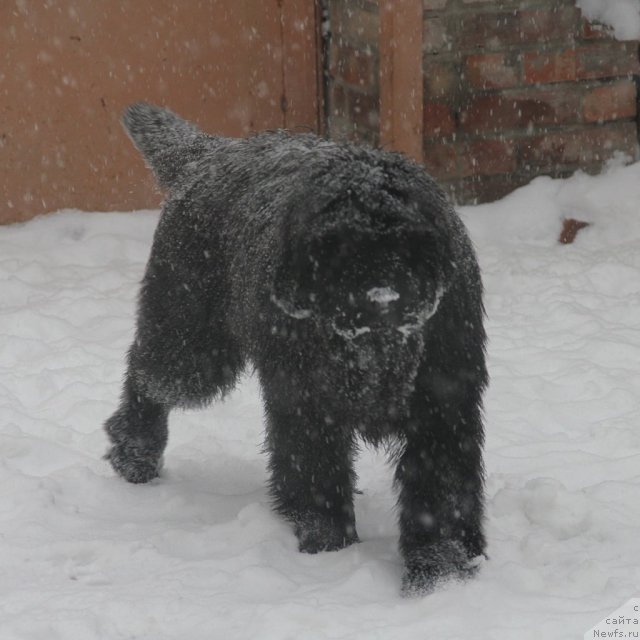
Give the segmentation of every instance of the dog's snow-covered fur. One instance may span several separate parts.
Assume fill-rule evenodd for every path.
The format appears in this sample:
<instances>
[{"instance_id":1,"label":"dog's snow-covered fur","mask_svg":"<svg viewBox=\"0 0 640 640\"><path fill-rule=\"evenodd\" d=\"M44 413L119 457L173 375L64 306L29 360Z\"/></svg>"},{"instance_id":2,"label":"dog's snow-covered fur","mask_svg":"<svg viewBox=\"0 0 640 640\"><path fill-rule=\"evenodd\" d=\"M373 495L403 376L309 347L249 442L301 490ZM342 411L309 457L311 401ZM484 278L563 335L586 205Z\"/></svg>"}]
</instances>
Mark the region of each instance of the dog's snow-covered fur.
<instances>
[{"instance_id":1,"label":"dog's snow-covered fur","mask_svg":"<svg viewBox=\"0 0 640 640\"><path fill-rule=\"evenodd\" d=\"M112 444L107 456L116 471L130 482L147 482L158 475L167 438L167 419L171 408L200 406L232 389L245 365L251 362L260 377L266 413L271 492L276 510L293 524L301 552L336 550L358 541L353 510L354 457L359 437L372 444L390 444L397 465L395 477L399 490L400 549L405 563L404 594L426 593L444 578L472 576L486 546L483 531L482 396L486 383L481 279L474 252L463 225L433 180L417 165L398 154L324 140L310 134L264 133L243 140L206 135L168 110L140 103L126 110L123 125L168 193L140 292L136 338L130 350L121 406L104 425Z\"/></svg>"}]
</instances>

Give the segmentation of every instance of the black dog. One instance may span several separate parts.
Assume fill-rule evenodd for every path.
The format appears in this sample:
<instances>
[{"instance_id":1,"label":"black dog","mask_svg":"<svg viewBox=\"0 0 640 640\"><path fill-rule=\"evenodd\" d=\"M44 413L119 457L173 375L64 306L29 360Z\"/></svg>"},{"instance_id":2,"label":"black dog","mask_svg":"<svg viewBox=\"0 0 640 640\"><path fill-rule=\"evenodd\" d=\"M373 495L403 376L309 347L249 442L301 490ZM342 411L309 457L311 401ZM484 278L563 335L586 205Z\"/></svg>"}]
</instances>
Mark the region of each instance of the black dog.
<instances>
[{"instance_id":1,"label":"black dog","mask_svg":"<svg viewBox=\"0 0 640 640\"><path fill-rule=\"evenodd\" d=\"M277 511L293 523L301 552L336 550L357 542L353 504L355 475L353 465L358 436L373 444L389 444L397 463L395 478L399 487L400 545L406 568L403 584L404 594L428 593L440 579L472 576L486 545L483 533L482 394L487 382L484 354L482 283L473 249L461 222L435 183L418 165L397 154L328 141L309 134L265 133L243 140L206 135L168 110L138 103L126 111L123 124L168 193L141 288L136 338L128 354L128 369L120 408L105 424L112 446L107 456L116 471L130 482L147 482L158 475L167 438L167 417L171 408L201 406L230 390L248 361L256 368L263 389L272 494Z\"/></svg>"}]
</instances>

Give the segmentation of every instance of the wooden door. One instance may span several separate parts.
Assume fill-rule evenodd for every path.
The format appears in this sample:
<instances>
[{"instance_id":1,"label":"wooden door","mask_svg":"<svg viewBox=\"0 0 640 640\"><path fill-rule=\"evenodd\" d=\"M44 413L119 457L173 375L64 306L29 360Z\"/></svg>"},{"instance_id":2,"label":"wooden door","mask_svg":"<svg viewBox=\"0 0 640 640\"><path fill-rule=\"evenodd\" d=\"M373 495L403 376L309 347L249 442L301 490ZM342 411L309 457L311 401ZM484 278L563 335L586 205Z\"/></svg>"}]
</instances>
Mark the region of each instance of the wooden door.
<instances>
[{"instance_id":1,"label":"wooden door","mask_svg":"<svg viewBox=\"0 0 640 640\"><path fill-rule=\"evenodd\" d=\"M315 0L147 0L104 0L100 2L49 0L41 3L0 2L0 12L0 223L24 220L37 214L68 207L89 210L127 210L157 206L161 199L146 168L121 129L119 119L123 106L141 99L168 106L212 133L239 136L262 129L284 127L317 130L319 126L318 20Z\"/></svg>"}]
</instances>

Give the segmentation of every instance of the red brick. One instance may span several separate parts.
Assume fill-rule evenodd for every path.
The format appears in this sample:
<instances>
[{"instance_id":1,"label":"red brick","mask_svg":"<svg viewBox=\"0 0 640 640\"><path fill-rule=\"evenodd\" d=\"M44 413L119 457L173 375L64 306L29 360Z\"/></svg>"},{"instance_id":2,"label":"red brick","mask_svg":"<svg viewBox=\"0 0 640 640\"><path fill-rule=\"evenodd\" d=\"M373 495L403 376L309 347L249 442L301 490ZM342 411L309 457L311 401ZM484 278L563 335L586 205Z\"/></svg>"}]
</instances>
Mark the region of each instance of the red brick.
<instances>
[{"instance_id":1,"label":"red brick","mask_svg":"<svg viewBox=\"0 0 640 640\"><path fill-rule=\"evenodd\" d=\"M588 40L593 40L612 39L614 31L612 27L603 24L587 21L589 20L583 18L581 22L581 38Z\"/></svg>"},{"instance_id":2,"label":"red brick","mask_svg":"<svg viewBox=\"0 0 640 640\"><path fill-rule=\"evenodd\" d=\"M591 223L570 218L565 218L563 221L563 228L558 240L562 244L572 244L580 230L590 226Z\"/></svg>"},{"instance_id":3,"label":"red brick","mask_svg":"<svg viewBox=\"0 0 640 640\"><path fill-rule=\"evenodd\" d=\"M575 80L576 76L576 50L573 48L562 51L549 52L533 51L524 54L524 79L526 83L539 83L543 84L559 82L563 82Z\"/></svg>"},{"instance_id":4,"label":"red brick","mask_svg":"<svg viewBox=\"0 0 640 640\"><path fill-rule=\"evenodd\" d=\"M576 70L578 79L591 79L624 76L640 73L640 65L638 61L638 43L611 41L602 42L595 42L577 49Z\"/></svg>"},{"instance_id":5,"label":"red brick","mask_svg":"<svg viewBox=\"0 0 640 640\"><path fill-rule=\"evenodd\" d=\"M556 41L566 43L568 39L572 39L576 34L581 14L580 10L564 2L564 6L556 4L546 8L523 10L520 15L520 36L523 42L537 43L538 44Z\"/></svg>"},{"instance_id":6,"label":"red brick","mask_svg":"<svg viewBox=\"0 0 640 640\"><path fill-rule=\"evenodd\" d=\"M483 89L508 88L519 84L520 70L519 60L502 53L488 53L484 54L475 54L467 57L464 67L466 81L473 87Z\"/></svg>"},{"instance_id":7,"label":"red brick","mask_svg":"<svg viewBox=\"0 0 640 640\"><path fill-rule=\"evenodd\" d=\"M495 50L510 44L515 44L520 42L517 36L519 25L519 17L517 12L500 13L490 12L488 13L472 13L453 18L457 21L459 30L458 37L458 44L462 50L477 48L485 50Z\"/></svg>"},{"instance_id":8,"label":"red brick","mask_svg":"<svg viewBox=\"0 0 640 640\"><path fill-rule=\"evenodd\" d=\"M469 142L464 154L460 159L461 176L504 174L515 171L517 165L516 148L514 142L509 140L498 140L482 139Z\"/></svg>"},{"instance_id":9,"label":"red brick","mask_svg":"<svg viewBox=\"0 0 640 640\"><path fill-rule=\"evenodd\" d=\"M454 178L458 176L457 161L457 156L460 149L460 145L453 143L440 143L427 140L424 146L424 165L428 172L434 177L440 179Z\"/></svg>"},{"instance_id":10,"label":"red brick","mask_svg":"<svg viewBox=\"0 0 640 640\"><path fill-rule=\"evenodd\" d=\"M637 112L637 90L634 82L630 80L625 80L601 86L588 90L583 101L583 115L586 122L601 122L635 117Z\"/></svg>"},{"instance_id":11,"label":"red brick","mask_svg":"<svg viewBox=\"0 0 640 640\"><path fill-rule=\"evenodd\" d=\"M427 101L424 105L424 121L423 128L425 136L445 136L454 132L456 128L455 118L450 107L445 102Z\"/></svg>"},{"instance_id":12,"label":"red brick","mask_svg":"<svg viewBox=\"0 0 640 640\"><path fill-rule=\"evenodd\" d=\"M426 11L435 10L439 10L445 8L449 0L423 0L423 9Z\"/></svg>"},{"instance_id":13,"label":"red brick","mask_svg":"<svg viewBox=\"0 0 640 640\"><path fill-rule=\"evenodd\" d=\"M585 127L572 131L555 132L529 138L522 141L520 148L520 160L524 168L529 171L556 171L563 167L582 168L600 166L617 151L623 151L633 157L636 155L637 135L635 123L612 123L608 124Z\"/></svg>"},{"instance_id":14,"label":"red brick","mask_svg":"<svg viewBox=\"0 0 640 640\"><path fill-rule=\"evenodd\" d=\"M553 7L536 9L479 13L472 13L455 18L459 28L459 45L462 50L473 48L481 48L485 50L496 50L508 46L528 43L538 45L555 41L564 43L573 38L577 30L579 11L575 7L554 5Z\"/></svg>"},{"instance_id":15,"label":"red brick","mask_svg":"<svg viewBox=\"0 0 640 640\"><path fill-rule=\"evenodd\" d=\"M428 17L423 20L423 51L430 53L440 52L450 48L450 44L453 40L448 28L443 19L439 17Z\"/></svg>"},{"instance_id":16,"label":"red brick","mask_svg":"<svg viewBox=\"0 0 640 640\"><path fill-rule=\"evenodd\" d=\"M460 92L461 82L460 75L453 61L441 61L438 56L426 56L423 64L424 84L424 94L427 99L435 99L456 95Z\"/></svg>"},{"instance_id":17,"label":"red brick","mask_svg":"<svg viewBox=\"0 0 640 640\"><path fill-rule=\"evenodd\" d=\"M492 132L514 129L525 129L531 126L547 126L574 123L579 120L581 89L578 85L558 88L535 88L506 92L499 94L478 96L472 99L468 105L462 112L460 118L461 129L471 133Z\"/></svg>"},{"instance_id":18,"label":"red brick","mask_svg":"<svg viewBox=\"0 0 640 640\"><path fill-rule=\"evenodd\" d=\"M495 201L502 198L516 189L530 182L533 176L515 173L466 178L449 185L444 185L455 202L463 204L476 204Z\"/></svg>"}]
</instances>

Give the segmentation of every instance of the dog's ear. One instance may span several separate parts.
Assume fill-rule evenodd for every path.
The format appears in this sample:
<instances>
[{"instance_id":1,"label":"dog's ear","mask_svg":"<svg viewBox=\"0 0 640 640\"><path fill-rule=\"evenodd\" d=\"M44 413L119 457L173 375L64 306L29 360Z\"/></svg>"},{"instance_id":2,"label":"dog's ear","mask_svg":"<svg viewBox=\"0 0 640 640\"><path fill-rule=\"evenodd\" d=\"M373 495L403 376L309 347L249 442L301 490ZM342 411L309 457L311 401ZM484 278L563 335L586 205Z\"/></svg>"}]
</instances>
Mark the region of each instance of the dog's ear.
<instances>
[{"instance_id":1,"label":"dog's ear","mask_svg":"<svg viewBox=\"0 0 640 640\"><path fill-rule=\"evenodd\" d=\"M182 119L170 110L146 103L140 102L128 107L123 113L122 122L127 133L142 154L147 164L156 176L159 185L164 188L170 188L178 183L188 161L194 160L202 149L202 143L207 137L192 124Z\"/></svg>"}]
</instances>

